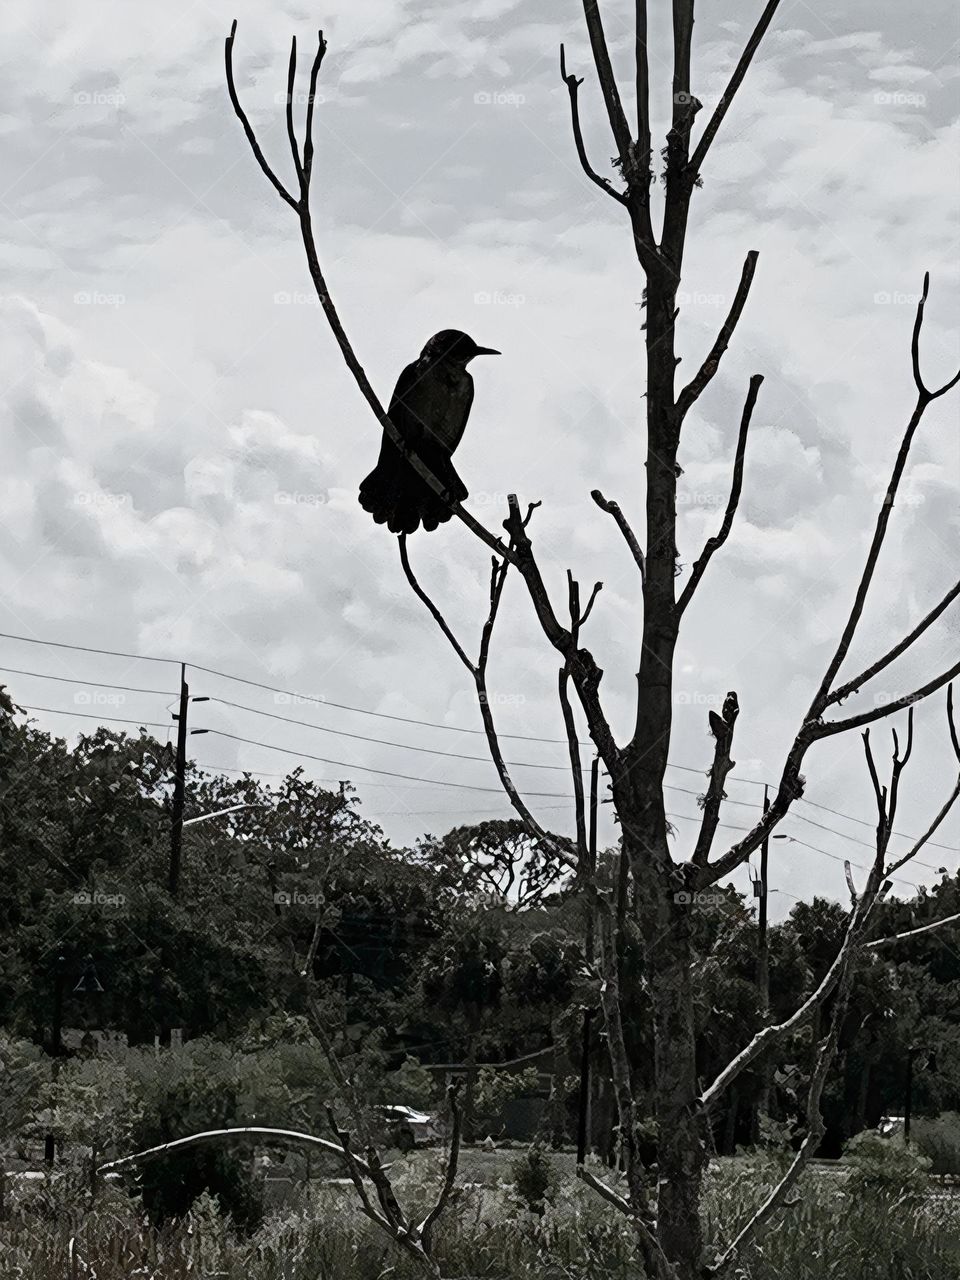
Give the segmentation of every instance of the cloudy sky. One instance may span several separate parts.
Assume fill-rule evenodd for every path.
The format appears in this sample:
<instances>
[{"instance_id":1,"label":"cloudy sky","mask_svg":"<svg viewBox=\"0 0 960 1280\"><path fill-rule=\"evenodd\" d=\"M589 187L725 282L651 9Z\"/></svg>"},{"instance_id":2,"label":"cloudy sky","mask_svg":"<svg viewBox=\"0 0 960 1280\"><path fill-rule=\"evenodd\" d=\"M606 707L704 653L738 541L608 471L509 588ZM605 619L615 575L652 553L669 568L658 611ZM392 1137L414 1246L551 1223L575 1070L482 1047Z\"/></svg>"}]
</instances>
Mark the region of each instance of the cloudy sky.
<instances>
[{"instance_id":1,"label":"cloudy sky","mask_svg":"<svg viewBox=\"0 0 960 1280\"><path fill-rule=\"evenodd\" d=\"M88 0L76 6L8 0L0 22L7 58L0 94L2 485L0 539L5 634L179 660L301 695L296 698L193 669L191 691L218 698L193 710L195 756L212 766L277 775L301 762L317 778L353 780L365 811L398 840L509 812L487 759L466 674L400 576L394 539L359 510L355 489L377 455L379 434L314 303L292 213L273 193L251 158L223 87L223 37L237 16L237 83L266 150L289 181L282 108L289 37L296 33L306 65L318 25L330 40L316 121L315 223L329 282L360 357L383 399L432 331L458 326L505 355L476 366L477 399L458 463L476 516L498 531L508 492L543 501L532 530L551 585L560 590L565 570L605 585L585 638L605 670L604 695L617 733L627 735L638 642L639 582L613 524L588 498L597 486L643 526L641 282L621 211L586 182L576 163L556 53L561 40L580 75L587 142L601 172L611 152L577 0L330 0L321 11L299 3ZM681 558L688 564L721 519L741 402L751 373L763 373L737 524L687 615L678 668L670 798L679 855L689 853L710 745L706 711L734 688L742 706L726 824L750 823L833 650L912 398L909 333L924 269L933 275L922 359L931 383L947 378L958 362L958 22L950 0L905 7L892 0L786 0L714 149L694 209L681 301L681 369L695 367L719 327L749 248L761 253L752 296L723 369L688 421L683 447ZM850 671L882 652L934 604L957 576L958 401L945 399L924 420ZM0 639L0 677L43 726L72 739L98 717L168 725L178 667ZM508 588L490 673L506 752L543 822L569 831L571 811L555 695L556 659L516 581ZM797 806L770 870L780 912L802 895L843 893L842 857L865 861L875 815L857 736L819 746L808 759L809 801ZM469 649L477 647L490 558L459 524L411 539L411 560ZM712 108L761 5L703 3L696 30L694 90ZM918 711L916 765L898 829L916 834L946 797L952 778L941 698ZM956 609L863 702L907 690L952 659L960 633ZM629 111L632 107L630 2L607 0L604 19ZM955 814L897 892L957 867L960 820ZM651 64L658 126L668 111L667 4L654 5ZM108 692L97 681L157 692Z\"/></svg>"}]
</instances>

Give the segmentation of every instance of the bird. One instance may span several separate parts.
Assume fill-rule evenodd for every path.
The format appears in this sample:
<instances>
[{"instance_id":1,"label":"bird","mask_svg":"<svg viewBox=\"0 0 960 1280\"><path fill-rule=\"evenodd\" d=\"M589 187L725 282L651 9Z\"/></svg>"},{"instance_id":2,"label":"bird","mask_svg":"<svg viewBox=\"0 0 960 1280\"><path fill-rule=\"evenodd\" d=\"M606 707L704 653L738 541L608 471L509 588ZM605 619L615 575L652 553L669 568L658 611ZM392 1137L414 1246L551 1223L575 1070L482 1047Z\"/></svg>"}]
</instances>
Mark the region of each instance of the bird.
<instances>
[{"instance_id":1,"label":"bird","mask_svg":"<svg viewBox=\"0 0 960 1280\"><path fill-rule=\"evenodd\" d=\"M453 506L468 497L468 491L453 466L452 457L464 433L474 395L473 379L465 366L478 355L500 355L495 349L480 346L463 331L448 328L433 335L425 344L418 359L402 369L387 412L407 450L411 450L442 484L445 495L438 495L416 471L385 430L377 463L359 486L359 505L394 534L411 534L421 526L429 532L451 518Z\"/></svg>"}]
</instances>

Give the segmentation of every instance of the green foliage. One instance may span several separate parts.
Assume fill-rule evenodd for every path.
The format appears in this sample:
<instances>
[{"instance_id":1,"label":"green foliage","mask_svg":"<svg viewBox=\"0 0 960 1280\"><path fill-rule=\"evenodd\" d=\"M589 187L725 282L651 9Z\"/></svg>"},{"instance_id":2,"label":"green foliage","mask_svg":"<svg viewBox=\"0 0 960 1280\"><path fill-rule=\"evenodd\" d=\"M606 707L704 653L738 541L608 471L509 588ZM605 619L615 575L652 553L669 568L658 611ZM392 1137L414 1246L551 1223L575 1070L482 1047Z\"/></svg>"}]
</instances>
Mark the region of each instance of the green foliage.
<instances>
[{"instance_id":1,"label":"green foliage","mask_svg":"<svg viewBox=\"0 0 960 1280\"><path fill-rule=\"evenodd\" d=\"M438 1099L438 1084L433 1075L413 1056L407 1055L399 1068L385 1075L383 1089L384 1100L393 1105L402 1105L428 1112Z\"/></svg>"},{"instance_id":2,"label":"green foliage","mask_svg":"<svg viewBox=\"0 0 960 1280\"><path fill-rule=\"evenodd\" d=\"M919 1151L930 1160L930 1173L960 1175L960 1114L952 1110L934 1118L918 1117L913 1121L911 1137Z\"/></svg>"},{"instance_id":3,"label":"green foliage","mask_svg":"<svg viewBox=\"0 0 960 1280\"><path fill-rule=\"evenodd\" d=\"M553 1163L543 1147L535 1143L531 1148L512 1163L511 1169L513 1185L518 1196L528 1209L537 1214L544 1214L548 1202L556 1197L559 1185L559 1179Z\"/></svg>"},{"instance_id":4,"label":"green foliage","mask_svg":"<svg viewBox=\"0 0 960 1280\"><path fill-rule=\"evenodd\" d=\"M908 1198L921 1196L926 1187L931 1161L914 1147L895 1137L886 1138L874 1131L864 1131L849 1141L845 1148L845 1160L851 1169L849 1183L852 1194L867 1193Z\"/></svg>"},{"instance_id":5,"label":"green foliage","mask_svg":"<svg viewBox=\"0 0 960 1280\"><path fill-rule=\"evenodd\" d=\"M518 1073L490 1067L483 1067L478 1072L474 1098L474 1107L477 1117L498 1116L506 1104L510 1100L536 1092L539 1088L539 1073L536 1067L529 1067Z\"/></svg>"}]
</instances>

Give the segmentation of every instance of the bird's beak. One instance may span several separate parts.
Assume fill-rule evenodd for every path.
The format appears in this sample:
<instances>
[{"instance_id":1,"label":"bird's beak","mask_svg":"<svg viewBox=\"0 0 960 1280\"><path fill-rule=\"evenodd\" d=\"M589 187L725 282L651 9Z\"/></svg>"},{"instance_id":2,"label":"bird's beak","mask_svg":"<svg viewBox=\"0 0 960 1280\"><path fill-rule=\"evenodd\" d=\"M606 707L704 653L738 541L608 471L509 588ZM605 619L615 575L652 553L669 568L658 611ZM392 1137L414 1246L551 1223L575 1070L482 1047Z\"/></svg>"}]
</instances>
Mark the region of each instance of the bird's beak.
<instances>
[{"instance_id":1,"label":"bird's beak","mask_svg":"<svg viewBox=\"0 0 960 1280\"><path fill-rule=\"evenodd\" d=\"M495 355L499 355L503 353L495 349L477 346L473 353L474 356L486 354Z\"/></svg>"}]
</instances>

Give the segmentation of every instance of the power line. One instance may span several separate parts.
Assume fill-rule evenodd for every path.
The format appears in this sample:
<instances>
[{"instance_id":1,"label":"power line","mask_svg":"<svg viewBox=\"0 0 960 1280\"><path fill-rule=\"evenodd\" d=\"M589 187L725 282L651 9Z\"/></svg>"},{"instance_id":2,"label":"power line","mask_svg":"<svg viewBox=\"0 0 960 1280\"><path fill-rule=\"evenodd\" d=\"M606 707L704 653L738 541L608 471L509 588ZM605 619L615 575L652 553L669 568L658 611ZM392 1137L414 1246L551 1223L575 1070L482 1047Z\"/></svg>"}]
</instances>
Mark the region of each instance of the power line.
<instances>
[{"instance_id":1,"label":"power line","mask_svg":"<svg viewBox=\"0 0 960 1280\"><path fill-rule=\"evenodd\" d=\"M52 714L65 715L97 720L102 724L104 720L116 723L135 725L139 727L165 729L170 727L164 723L120 718L104 714L85 713L77 711L43 707L22 704L24 710L42 712Z\"/></svg>"},{"instance_id":2,"label":"power line","mask_svg":"<svg viewBox=\"0 0 960 1280\"><path fill-rule=\"evenodd\" d=\"M173 696L170 690L161 690L113 684L95 680L79 680L72 677L67 677L12 668L0 668L4 674L15 674L56 681L62 683L129 692L165 696Z\"/></svg>"},{"instance_id":3,"label":"power line","mask_svg":"<svg viewBox=\"0 0 960 1280\"><path fill-rule=\"evenodd\" d=\"M20 642L108 656L124 658L134 660L180 665L179 660L103 649L95 647L48 640L0 632L0 639L8 639Z\"/></svg>"},{"instance_id":4,"label":"power line","mask_svg":"<svg viewBox=\"0 0 960 1280\"><path fill-rule=\"evenodd\" d=\"M479 756L391 741L335 729L237 703L211 695L209 701L242 711L336 736L427 754L480 762L486 764L493 764L489 755ZM570 764L558 765L530 762L504 761L512 767L519 767L543 769L554 771L569 772Z\"/></svg>"},{"instance_id":5,"label":"power line","mask_svg":"<svg viewBox=\"0 0 960 1280\"><path fill-rule=\"evenodd\" d=\"M190 664L197 671L307 702L403 723L456 732L485 736L485 730L446 724L374 711L370 709L314 698L310 698L279 687L241 677L213 668ZM210 698L234 708L330 733L336 735L388 746L403 750L413 750L423 753L487 762L487 758L391 742L309 723L233 703L225 699ZM0 632L0 638L31 644L136 660L167 663L175 663L174 659L104 649L96 647L42 639ZM863 826L870 827L870 822L818 803L801 796L800 802ZM553 745L565 745L567 740L540 737L529 735L503 733L500 738L537 742ZM844 839L848 839L865 847L872 847L866 842L818 823L794 811L798 818ZM88 681L95 687L151 694L166 694L168 691L152 690ZM113 723L135 724L141 727L167 728L169 736L170 725L106 716ZM538 764L530 762L508 762L513 767L526 767L546 769L553 771L565 771L570 766ZM707 771L701 768L668 762L667 767L704 777ZM13 673L70 683L66 678L43 673L5 669ZM27 709L57 714L73 714L83 718L100 718L89 713L71 712L51 708L31 707ZM731 775L729 780L757 786L769 785L760 780ZM948 845L929 840L928 846L956 854L958 850ZM748 806L749 802L727 798L726 803ZM406 776L367 768L366 772L379 772L389 776L401 777ZM893 832L900 838L911 840L917 838L900 832ZM473 790L498 791L498 788L469 787ZM443 785L428 779L421 779L430 785ZM530 795L554 795L559 793L534 793ZM937 870L928 864L917 862L931 870ZM677 791L684 792L685 788L673 787ZM362 766L346 765L345 767L362 768ZM687 794L700 794L686 790ZM455 784L462 787L466 784Z\"/></svg>"},{"instance_id":6,"label":"power line","mask_svg":"<svg viewBox=\"0 0 960 1280\"><path fill-rule=\"evenodd\" d=\"M471 790L503 795L502 788L457 783L444 779L431 779L413 775L409 775L319 756L274 744L265 743L210 728L207 732L230 740L349 769L375 773L382 776L392 777L449 788ZM528 796L567 799L567 795L563 793L531 792L522 793Z\"/></svg>"},{"instance_id":7,"label":"power line","mask_svg":"<svg viewBox=\"0 0 960 1280\"><path fill-rule=\"evenodd\" d=\"M305 695L210 668L194 664L190 664L195 670L260 689L279 694L307 703L320 704L338 709L394 721L455 732L485 736L485 730L424 720L375 711ZM554 739L521 734L501 733L499 737L558 745L566 745L566 739Z\"/></svg>"}]
</instances>

